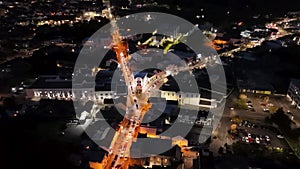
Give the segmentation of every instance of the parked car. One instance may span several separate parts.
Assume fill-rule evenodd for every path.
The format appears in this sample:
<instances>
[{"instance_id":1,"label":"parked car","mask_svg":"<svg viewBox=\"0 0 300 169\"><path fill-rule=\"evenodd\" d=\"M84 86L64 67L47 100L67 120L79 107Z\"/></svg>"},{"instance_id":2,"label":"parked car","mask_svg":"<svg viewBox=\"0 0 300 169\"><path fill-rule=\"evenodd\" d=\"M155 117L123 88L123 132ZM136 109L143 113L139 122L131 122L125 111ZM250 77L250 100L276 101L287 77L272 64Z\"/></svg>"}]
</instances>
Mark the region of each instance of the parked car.
<instances>
[{"instance_id":1,"label":"parked car","mask_svg":"<svg viewBox=\"0 0 300 169\"><path fill-rule=\"evenodd\" d=\"M255 141L258 145L260 142L260 141L259 137L256 137Z\"/></svg>"},{"instance_id":2,"label":"parked car","mask_svg":"<svg viewBox=\"0 0 300 169\"><path fill-rule=\"evenodd\" d=\"M270 138L267 134L265 137L267 142L270 142Z\"/></svg>"}]
</instances>

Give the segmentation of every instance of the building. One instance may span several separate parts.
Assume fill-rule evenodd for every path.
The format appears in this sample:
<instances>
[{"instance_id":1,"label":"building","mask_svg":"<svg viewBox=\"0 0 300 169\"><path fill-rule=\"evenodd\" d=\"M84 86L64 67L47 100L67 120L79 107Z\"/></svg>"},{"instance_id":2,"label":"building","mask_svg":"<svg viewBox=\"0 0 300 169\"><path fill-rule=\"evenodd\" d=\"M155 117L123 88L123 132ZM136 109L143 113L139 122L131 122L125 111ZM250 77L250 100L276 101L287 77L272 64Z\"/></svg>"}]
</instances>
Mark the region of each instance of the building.
<instances>
[{"instance_id":1,"label":"building","mask_svg":"<svg viewBox=\"0 0 300 169\"><path fill-rule=\"evenodd\" d=\"M103 150L99 151L86 151L85 154L84 154L89 161L89 167L92 168L96 169L100 168L104 168L104 167L107 163L107 152Z\"/></svg>"},{"instance_id":2,"label":"building","mask_svg":"<svg viewBox=\"0 0 300 169\"><path fill-rule=\"evenodd\" d=\"M237 81L237 86L240 92L245 93L263 94L268 95L274 94L275 89L274 88L270 83L259 81L255 79L251 79L250 81L246 81L239 79Z\"/></svg>"},{"instance_id":3,"label":"building","mask_svg":"<svg viewBox=\"0 0 300 169\"><path fill-rule=\"evenodd\" d=\"M85 75L86 79L80 82L75 82L70 79L64 79L59 76L55 75L45 75L37 77L34 82L25 89L26 98L37 101L41 99L49 99L68 100L72 100L95 101L101 104L113 104L112 100L117 98L121 96L125 96L127 92L127 88L124 81L115 82L112 78L114 75L114 71L101 70L96 76L91 76L90 71L84 69L80 69L80 73ZM151 97L163 98L169 101L178 101L178 104L182 106L196 106L204 108L214 108L217 106L218 100L207 98L202 98L200 93L185 92L168 89L163 90L152 90ZM133 76L136 78L143 78L143 82L148 81L147 73L137 73ZM114 79L121 79L121 77L114 77ZM206 102L205 104L202 102Z\"/></svg>"},{"instance_id":4,"label":"building","mask_svg":"<svg viewBox=\"0 0 300 169\"><path fill-rule=\"evenodd\" d=\"M54 75L49 75L47 76L39 76L29 87L25 89L26 97L28 99L36 100L45 99L71 100L95 100L101 102L99 103L104 103L105 99L111 99L115 97L115 93L110 89L111 85L107 83L103 84L99 84L95 85L95 83L88 82L84 81L82 83L74 84L72 89L72 79L63 79L58 76ZM98 85L101 87L102 91L95 91ZM74 87L75 86L81 86L79 87Z\"/></svg>"},{"instance_id":5,"label":"building","mask_svg":"<svg viewBox=\"0 0 300 169\"><path fill-rule=\"evenodd\" d=\"M180 92L178 96L179 98L179 103L182 105L199 105L200 103L200 94L198 93L192 93L184 92L186 93Z\"/></svg>"},{"instance_id":6,"label":"building","mask_svg":"<svg viewBox=\"0 0 300 169\"><path fill-rule=\"evenodd\" d=\"M150 157L147 157L144 161L143 167L146 168L166 167L172 167L172 163L173 164L180 161L182 158L182 154L181 149L177 144L170 149L169 150L158 155L149 153ZM150 138L151 139L155 142L162 144L167 144L165 145L171 144L170 140L164 140L166 141ZM146 147L145 145L143 148ZM149 149L148 152L150 151Z\"/></svg>"},{"instance_id":7,"label":"building","mask_svg":"<svg viewBox=\"0 0 300 169\"><path fill-rule=\"evenodd\" d=\"M157 93L160 93L160 97L163 98L164 98L168 101L178 101L178 104L182 106L197 106L203 108L216 108L218 103L220 103L223 101L224 97L224 95L219 94L220 96L221 97L216 100L217 99L210 99L211 95L209 92L209 96L205 97L200 97L203 96L199 93L184 92L178 91L180 92L170 91L164 91L162 90ZM203 93L202 91L201 93Z\"/></svg>"},{"instance_id":8,"label":"building","mask_svg":"<svg viewBox=\"0 0 300 169\"><path fill-rule=\"evenodd\" d=\"M170 91L161 91L161 98L165 98L166 100L175 101L179 101L177 102L181 105L192 105L199 106L200 100L200 94L198 93L179 92Z\"/></svg>"},{"instance_id":9,"label":"building","mask_svg":"<svg viewBox=\"0 0 300 169\"><path fill-rule=\"evenodd\" d=\"M299 110L300 108L300 79L292 79L290 83L289 88L287 94L287 96L291 102L291 104L296 106Z\"/></svg>"}]
</instances>

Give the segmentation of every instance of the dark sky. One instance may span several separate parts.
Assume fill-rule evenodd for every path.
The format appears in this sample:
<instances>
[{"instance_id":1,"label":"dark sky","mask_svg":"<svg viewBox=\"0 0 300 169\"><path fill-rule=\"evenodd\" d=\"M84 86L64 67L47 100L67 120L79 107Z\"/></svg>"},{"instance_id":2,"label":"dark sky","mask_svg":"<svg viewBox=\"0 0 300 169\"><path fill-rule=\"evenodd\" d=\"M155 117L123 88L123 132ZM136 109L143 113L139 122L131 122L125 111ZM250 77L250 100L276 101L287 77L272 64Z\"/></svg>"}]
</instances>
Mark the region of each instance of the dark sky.
<instances>
[{"instance_id":1,"label":"dark sky","mask_svg":"<svg viewBox=\"0 0 300 169\"><path fill-rule=\"evenodd\" d=\"M256 13L260 12L264 13L268 12L275 13L280 13L286 11L291 11L300 10L299 5L300 5L300 1L296 0L280 0L282 1L274 0L158 0L165 3L169 1L170 2L176 4L181 4L187 7L190 6L190 7L203 6L207 6L219 8L228 9L241 10L242 13L245 8L246 8L250 11L252 11Z\"/></svg>"}]
</instances>

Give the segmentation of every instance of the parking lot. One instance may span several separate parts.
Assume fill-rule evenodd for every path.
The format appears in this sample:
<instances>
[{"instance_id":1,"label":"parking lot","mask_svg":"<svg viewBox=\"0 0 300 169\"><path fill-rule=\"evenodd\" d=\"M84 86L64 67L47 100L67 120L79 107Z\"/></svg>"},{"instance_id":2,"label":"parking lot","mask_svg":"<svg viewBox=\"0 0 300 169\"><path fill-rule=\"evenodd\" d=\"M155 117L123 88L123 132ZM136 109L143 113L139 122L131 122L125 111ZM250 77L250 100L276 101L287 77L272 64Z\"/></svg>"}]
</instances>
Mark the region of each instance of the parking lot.
<instances>
[{"instance_id":1,"label":"parking lot","mask_svg":"<svg viewBox=\"0 0 300 169\"><path fill-rule=\"evenodd\" d=\"M230 113L231 117L235 116L239 116L243 119L248 119L256 122L263 123L265 118L275 112L278 108L282 107L287 116L293 121L295 125L290 127L294 128L299 127L300 127L300 110L295 108L295 106L292 106L288 100L288 98L284 96L271 96L250 94L246 93L247 97L246 105L247 109L235 109L233 104L230 108Z\"/></svg>"},{"instance_id":2,"label":"parking lot","mask_svg":"<svg viewBox=\"0 0 300 169\"><path fill-rule=\"evenodd\" d=\"M246 121L242 121L242 122L238 124L239 138L237 138L237 141L241 141L249 144L253 143L265 145L274 148L281 148L285 149L288 148L285 143L284 138L280 132L275 128L271 126L260 125Z\"/></svg>"},{"instance_id":3,"label":"parking lot","mask_svg":"<svg viewBox=\"0 0 300 169\"><path fill-rule=\"evenodd\" d=\"M215 136L215 140L214 138L211 145L211 150L213 150L214 154L218 155L218 148L226 143L230 145L235 142L243 142L247 144L256 144L265 145L270 148L279 148L279 149L283 148L283 151L287 150L290 151L290 148L286 142L285 138L276 137L277 135L281 135L275 127L269 126L270 124L265 123L265 118L271 115L273 110L269 107L283 107L284 111L290 110L295 116L300 115L300 110L294 110L290 105L286 97L282 96L269 96L267 104L263 105L263 96L251 94L247 94L247 104L249 104L248 110L235 108L235 100L239 94L237 93L231 96L227 101L223 116L216 130L214 131L213 136ZM238 115L239 120L249 121L247 124L241 124L237 123L237 127L240 132L239 136L234 139L232 139L230 134L227 133L232 123L229 119L232 119ZM248 134L252 135L250 140ZM264 111L267 106L269 109ZM257 137L259 140L255 141Z\"/></svg>"}]
</instances>

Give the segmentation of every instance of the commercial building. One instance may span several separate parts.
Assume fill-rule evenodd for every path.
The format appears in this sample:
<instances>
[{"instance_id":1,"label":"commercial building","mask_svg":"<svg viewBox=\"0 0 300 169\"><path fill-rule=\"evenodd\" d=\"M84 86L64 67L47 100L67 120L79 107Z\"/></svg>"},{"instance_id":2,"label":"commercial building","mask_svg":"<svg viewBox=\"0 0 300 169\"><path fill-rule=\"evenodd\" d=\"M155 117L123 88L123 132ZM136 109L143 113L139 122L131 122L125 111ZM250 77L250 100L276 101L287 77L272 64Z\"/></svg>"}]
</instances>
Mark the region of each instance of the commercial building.
<instances>
[{"instance_id":1,"label":"commercial building","mask_svg":"<svg viewBox=\"0 0 300 169\"><path fill-rule=\"evenodd\" d=\"M300 108L300 79L292 79L290 83L289 88L287 94L287 96L291 102L291 104L296 106L299 110Z\"/></svg>"},{"instance_id":2,"label":"commercial building","mask_svg":"<svg viewBox=\"0 0 300 169\"><path fill-rule=\"evenodd\" d=\"M272 85L266 82L262 82L254 79L249 80L251 81L246 81L239 79L237 81L237 86L240 92L245 93L263 94L268 95L274 94L275 89L274 88Z\"/></svg>"},{"instance_id":3,"label":"commercial building","mask_svg":"<svg viewBox=\"0 0 300 169\"><path fill-rule=\"evenodd\" d=\"M84 81L80 83L75 84L74 83L72 87L72 79L63 79L58 76L54 75L48 75L44 76L39 76L29 87L25 89L26 97L28 99L36 100L45 99L71 100L94 100L99 102L104 103L106 99L113 99L116 94L111 88L114 87L125 88L120 83L116 84L112 83L109 83L104 80L104 81L100 83L96 82L90 82Z\"/></svg>"}]
</instances>

